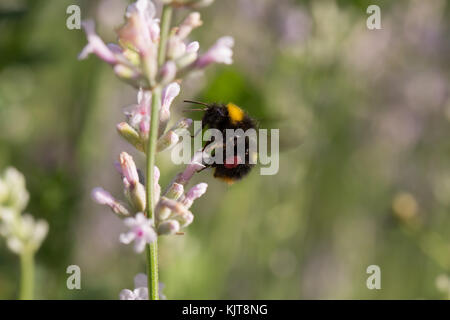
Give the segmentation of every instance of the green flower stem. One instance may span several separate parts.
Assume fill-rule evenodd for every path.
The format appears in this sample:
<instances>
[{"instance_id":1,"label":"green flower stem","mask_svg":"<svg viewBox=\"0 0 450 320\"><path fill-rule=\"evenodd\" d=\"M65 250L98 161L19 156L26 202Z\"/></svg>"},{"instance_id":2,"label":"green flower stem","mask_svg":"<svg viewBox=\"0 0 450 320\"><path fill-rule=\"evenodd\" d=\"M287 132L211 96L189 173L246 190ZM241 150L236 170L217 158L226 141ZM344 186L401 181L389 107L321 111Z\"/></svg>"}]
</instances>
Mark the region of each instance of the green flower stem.
<instances>
[{"instance_id":1,"label":"green flower stem","mask_svg":"<svg viewBox=\"0 0 450 320\"><path fill-rule=\"evenodd\" d=\"M34 260L33 251L25 249L20 255L21 269L20 297L21 300L33 300L34 282Z\"/></svg>"},{"instance_id":2,"label":"green flower stem","mask_svg":"<svg viewBox=\"0 0 450 320\"><path fill-rule=\"evenodd\" d=\"M159 46L158 51L158 65L161 66L163 65L165 61L167 45L169 32L170 31L170 27L173 8L169 5L164 5L162 10L161 25L161 29Z\"/></svg>"},{"instance_id":3,"label":"green flower stem","mask_svg":"<svg viewBox=\"0 0 450 320\"><path fill-rule=\"evenodd\" d=\"M148 199L147 210L147 215L150 219L154 219L153 213L155 205L154 193L154 171L156 150L158 129L159 112L161 96L161 87L156 87L153 91L152 99L151 118L149 137L147 151L147 171L146 198ZM149 299L154 300L158 300L159 298L158 268L157 253L157 240L146 246L148 266L148 281Z\"/></svg>"},{"instance_id":4,"label":"green flower stem","mask_svg":"<svg viewBox=\"0 0 450 320\"><path fill-rule=\"evenodd\" d=\"M154 192L154 171L156 152L158 133L159 112L161 100L162 88L159 86L155 86L152 91L152 98L151 119L149 136L147 150L147 156L146 160L147 164L147 182L146 186L147 206L147 215L150 219L154 219L153 213L155 205ZM148 280L148 285L149 299L154 300L159 300L158 265L157 239L154 242L146 246L146 250L148 270L147 274ZM165 61L167 43L171 20L172 12L172 8L168 5L164 5L162 14L160 40L158 52L158 66L162 66Z\"/></svg>"}]
</instances>

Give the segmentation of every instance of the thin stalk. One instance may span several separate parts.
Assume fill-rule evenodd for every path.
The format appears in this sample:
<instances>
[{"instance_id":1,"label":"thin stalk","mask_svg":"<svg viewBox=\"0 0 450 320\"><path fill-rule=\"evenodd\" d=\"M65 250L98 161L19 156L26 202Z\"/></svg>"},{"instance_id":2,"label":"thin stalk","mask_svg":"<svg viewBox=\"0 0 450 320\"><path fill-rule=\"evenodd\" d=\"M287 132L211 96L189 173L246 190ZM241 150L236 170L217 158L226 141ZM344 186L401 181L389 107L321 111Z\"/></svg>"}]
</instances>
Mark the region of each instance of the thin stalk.
<instances>
[{"instance_id":1,"label":"thin stalk","mask_svg":"<svg viewBox=\"0 0 450 320\"><path fill-rule=\"evenodd\" d=\"M20 295L20 300L33 300L34 282L34 261L33 252L30 250L25 250L20 254L21 270Z\"/></svg>"},{"instance_id":2,"label":"thin stalk","mask_svg":"<svg viewBox=\"0 0 450 320\"><path fill-rule=\"evenodd\" d=\"M151 119L149 137L147 149L147 166L146 170L147 174L146 194L146 198L149 199L147 206L147 217L154 220L153 212L155 205L154 196L154 171L156 150L158 130L159 111L161 98L161 87L155 87L153 91L152 98ZM158 277L157 244L157 239L156 241L146 246L148 267L148 282L149 298L152 300L159 300Z\"/></svg>"},{"instance_id":3,"label":"thin stalk","mask_svg":"<svg viewBox=\"0 0 450 320\"><path fill-rule=\"evenodd\" d=\"M168 36L170 29L172 14L173 8L169 5L164 5L162 10L161 25L161 29L159 46L158 51L158 66L162 66L164 64L166 55L167 44L168 40Z\"/></svg>"},{"instance_id":4,"label":"thin stalk","mask_svg":"<svg viewBox=\"0 0 450 320\"><path fill-rule=\"evenodd\" d=\"M153 214L155 205L154 192L154 171L158 133L159 117L159 113L162 91L161 87L157 86L152 91L152 97L151 120L146 156L147 182L146 186L147 206L147 217L154 220ZM152 243L147 245L146 249L148 272L147 271L149 299L154 300L159 300L158 263L157 239ZM159 46L158 51L158 66L162 66L165 60L168 36L170 28L172 9L170 5L164 5L161 20L161 29Z\"/></svg>"}]
</instances>

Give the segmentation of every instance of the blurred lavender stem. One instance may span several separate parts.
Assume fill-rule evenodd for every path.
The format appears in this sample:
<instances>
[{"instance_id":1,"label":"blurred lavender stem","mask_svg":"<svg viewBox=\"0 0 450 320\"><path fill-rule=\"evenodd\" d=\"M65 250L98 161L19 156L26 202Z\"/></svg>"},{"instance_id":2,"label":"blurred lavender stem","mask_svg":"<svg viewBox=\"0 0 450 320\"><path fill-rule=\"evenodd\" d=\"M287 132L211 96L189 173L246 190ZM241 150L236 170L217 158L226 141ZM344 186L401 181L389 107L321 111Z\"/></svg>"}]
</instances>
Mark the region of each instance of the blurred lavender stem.
<instances>
[{"instance_id":1,"label":"blurred lavender stem","mask_svg":"<svg viewBox=\"0 0 450 320\"><path fill-rule=\"evenodd\" d=\"M162 10L161 23L160 39L159 43L158 54L158 66L160 67L164 64L165 60L167 46L168 36L170 29L171 20L172 16L172 9L171 5L164 5Z\"/></svg>"},{"instance_id":2,"label":"blurred lavender stem","mask_svg":"<svg viewBox=\"0 0 450 320\"><path fill-rule=\"evenodd\" d=\"M33 251L31 250L24 249L22 253L20 254L21 270L20 296L20 300L33 300L34 282L34 262Z\"/></svg>"},{"instance_id":3,"label":"blurred lavender stem","mask_svg":"<svg viewBox=\"0 0 450 320\"><path fill-rule=\"evenodd\" d=\"M162 88L158 86L152 89L152 97L151 120L146 159L147 175L146 193L148 201L147 202L147 216L151 219L155 219L153 214L155 205L154 192L154 173L156 150L158 134L158 124L161 95ZM149 298L151 300L159 300L158 263L157 240L156 240L150 244L147 244L146 248L148 271L147 273ZM169 32L172 13L172 9L170 5L164 5L163 8L161 20L161 29L158 53L158 66L160 67L164 64L167 44L167 40Z\"/></svg>"}]
</instances>

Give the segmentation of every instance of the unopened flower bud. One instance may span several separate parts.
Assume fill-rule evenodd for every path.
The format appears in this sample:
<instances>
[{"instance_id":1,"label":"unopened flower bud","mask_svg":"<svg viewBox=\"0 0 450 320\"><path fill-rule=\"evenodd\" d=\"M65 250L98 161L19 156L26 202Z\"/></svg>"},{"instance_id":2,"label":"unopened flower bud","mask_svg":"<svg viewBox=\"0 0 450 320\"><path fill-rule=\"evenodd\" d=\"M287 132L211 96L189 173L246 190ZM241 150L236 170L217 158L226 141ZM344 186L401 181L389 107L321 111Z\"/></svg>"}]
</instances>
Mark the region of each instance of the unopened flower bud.
<instances>
[{"instance_id":1,"label":"unopened flower bud","mask_svg":"<svg viewBox=\"0 0 450 320\"><path fill-rule=\"evenodd\" d=\"M176 134L180 135L183 131L184 130L189 128L192 124L193 120L189 118L183 118L178 121L177 122L170 130L174 131Z\"/></svg>"},{"instance_id":2,"label":"unopened flower bud","mask_svg":"<svg viewBox=\"0 0 450 320\"><path fill-rule=\"evenodd\" d=\"M119 133L126 141L132 145L138 150L144 153L144 149L141 138L136 130L127 123L126 122L122 122L117 125L117 129Z\"/></svg>"},{"instance_id":3,"label":"unopened flower bud","mask_svg":"<svg viewBox=\"0 0 450 320\"><path fill-rule=\"evenodd\" d=\"M193 219L194 218L192 213L183 205L179 202L175 200L166 198L167 197L162 197L159 202L158 205L159 208L166 208L170 209L171 213L170 217L179 221L179 222L182 228L192 223ZM161 217L161 215L158 216Z\"/></svg>"},{"instance_id":4,"label":"unopened flower bud","mask_svg":"<svg viewBox=\"0 0 450 320\"><path fill-rule=\"evenodd\" d=\"M93 189L91 195L94 201L100 204L105 205L106 205L111 208L112 211L116 214L120 216L127 216L130 214L128 210L118 201L109 193L103 189L98 187Z\"/></svg>"},{"instance_id":5,"label":"unopened flower bud","mask_svg":"<svg viewBox=\"0 0 450 320\"><path fill-rule=\"evenodd\" d=\"M159 235L169 235L177 233L180 229L180 225L179 221L175 220L166 220L168 221L164 221L158 226L157 231Z\"/></svg>"},{"instance_id":6,"label":"unopened flower bud","mask_svg":"<svg viewBox=\"0 0 450 320\"><path fill-rule=\"evenodd\" d=\"M176 183L173 183L167 191L165 195L166 198L177 200L183 195L184 191L184 186L180 184L175 182Z\"/></svg>"},{"instance_id":7,"label":"unopened flower bud","mask_svg":"<svg viewBox=\"0 0 450 320\"><path fill-rule=\"evenodd\" d=\"M114 53L101 39L95 32L95 25L93 21L86 21L82 23L82 25L88 39L88 43L81 52L78 57L80 60L86 58L89 54L93 53L106 62L113 65L117 63L117 60Z\"/></svg>"},{"instance_id":8,"label":"unopened flower bud","mask_svg":"<svg viewBox=\"0 0 450 320\"><path fill-rule=\"evenodd\" d=\"M180 87L178 83L174 82L170 84L163 90L161 102L160 116L159 127L159 136L161 136L166 128L168 122L170 118L170 107L174 99L179 95L180 91Z\"/></svg>"},{"instance_id":9,"label":"unopened flower bud","mask_svg":"<svg viewBox=\"0 0 450 320\"><path fill-rule=\"evenodd\" d=\"M187 166L184 171L179 174L178 175L175 180L175 182L184 185L189 182L193 175L197 172L205 168L206 167L203 163L202 165L203 157L203 151L197 151L194 155L190 162Z\"/></svg>"},{"instance_id":10,"label":"unopened flower bud","mask_svg":"<svg viewBox=\"0 0 450 320\"><path fill-rule=\"evenodd\" d=\"M135 186L126 191L126 193L129 193L129 198L133 206L137 212L142 212L145 210L146 206L146 192L145 188L141 183L137 183Z\"/></svg>"},{"instance_id":11,"label":"unopened flower bud","mask_svg":"<svg viewBox=\"0 0 450 320\"><path fill-rule=\"evenodd\" d=\"M116 64L113 69L116 75L120 78L126 79L127 80L132 79L136 79L141 75L137 71L122 64Z\"/></svg>"},{"instance_id":12,"label":"unopened flower bud","mask_svg":"<svg viewBox=\"0 0 450 320\"><path fill-rule=\"evenodd\" d=\"M196 185L190 189L182 200L181 203L188 209L190 208L195 200L199 198L206 192L208 185L205 183L201 183Z\"/></svg>"},{"instance_id":13,"label":"unopened flower bud","mask_svg":"<svg viewBox=\"0 0 450 320\"><path fill-rule=\"evenodd\" d=\"M212 63L217 63L232 64L233 60L232 59L233 53L232 48L234 45L234 38L227 36L219 39L217 41L206 53L199 57L196 63L196 67L203 68L207 66Z\"/></svg>"},{"instance_id":14,"label":"unopened flower bud","mask_svg":"<svg viewBox=\"0 0 450 320\"><path fill-rule=\"evenodd\" d=\"M177 31L176 34L180 39L185 39L190 34L193 29L198 27L202 25L201 17L199 12L191 12L186 18L180 26Z\"/></svg>"},{"instance_id":15,"label":"unopened flower bud","mask_svg":"<svg viewBox=\"0 0 450 320\"><path fill-rule=\"evenodd\" d=\"M124 178L124 182L132 187L138 184L139 182L139 177L136 166L134 162L132 157L127 153L123 151L120 155L119 160Z\"/></svg>"},{"instance_id":16,"label":"unopened flower bud","mask_svg":"<svg viewBox=\"0 0 450 320\"><path fill-rule=\"evenodd\" d=\"M176 68L180 70L192 65L197 59L198 58L198 54L195 50L195 52L186 52L186 54L176 60Z\"/></svg>"},{"instance_id":17,"label":"unopened flower bud","mask_svg":"<svg viewBox=\"0 0 450 320\"><path fill-rule=\"evenodd\" d=\"M173 131L169 131L157 140L157 152L161 152L163 151L171 148L177 144L179 140L179 136Z\"/></svg>"}]
</instances>

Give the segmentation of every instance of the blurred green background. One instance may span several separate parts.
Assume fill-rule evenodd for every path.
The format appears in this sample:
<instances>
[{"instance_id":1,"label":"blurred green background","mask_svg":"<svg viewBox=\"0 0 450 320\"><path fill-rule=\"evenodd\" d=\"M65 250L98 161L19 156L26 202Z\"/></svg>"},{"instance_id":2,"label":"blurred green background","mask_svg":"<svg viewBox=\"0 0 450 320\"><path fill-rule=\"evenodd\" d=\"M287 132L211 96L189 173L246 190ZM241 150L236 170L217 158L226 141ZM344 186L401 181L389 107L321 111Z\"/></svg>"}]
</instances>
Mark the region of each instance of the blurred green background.
<instances>
[{"instance_id":1,"label":"blurred green background","mask_svg":"<svg viewBox=\"0 0 450 320\"><path fill-rule=\"evenodd\" d=\"M195 177L194 182L209 182L208 193L194 204L195 221L186 231L186 235L160 239L160 276L168 299L436 299L449 298L450 252L450 63L450 4L443 0L354 1L216 0L215 4L201 11L205 26L194 31L192 39L199 39L203 51L222 35L232 35L236 41L233 66L212 66L203 76L183 82L182 92L171 108L180 117L184 99L194 98L203 101L234 101L260 120L263 128L280 128L280 170L276 176L261 176L256 168L248 178L230 187L213 179L208 169ZM124 228L120 220L90 199L90 189L101 185L119 197L122 185L112 163L122 150L130 152L142 166L143 157L120 140L114 126L123 119L122 107L135 103L137 93L115 77L108 66L94 57L79 62L76 57L87 41L82 31L66 29L66 7L71 4L80 4L83 19L94 18L99 32L106 41L114 41L114 28L122 23L127 0L81 1L31 0L1 0L0 5L0 169L13 165L25 174L31 198L27 211L50 222L50 232L37 256L36 298L45 299L117 299L121 289L133 287L133 276L145 269L145 260L117 241ZM0 241L0 299L16 299L18 291L19 261ZM158 155L162 186L166 185L181 168L172 165L168 152ZM366 9L371 3L381 6L382 30L368 31ZM73 264L81 266L81 290L66 289L66 266ZM373 264L381 267L381 290L366 289L366 268ZM174 22L182 20L187 11L178 11Z\"/></svg>"}]
</instances>

